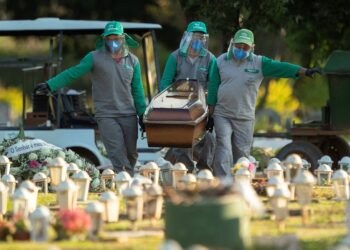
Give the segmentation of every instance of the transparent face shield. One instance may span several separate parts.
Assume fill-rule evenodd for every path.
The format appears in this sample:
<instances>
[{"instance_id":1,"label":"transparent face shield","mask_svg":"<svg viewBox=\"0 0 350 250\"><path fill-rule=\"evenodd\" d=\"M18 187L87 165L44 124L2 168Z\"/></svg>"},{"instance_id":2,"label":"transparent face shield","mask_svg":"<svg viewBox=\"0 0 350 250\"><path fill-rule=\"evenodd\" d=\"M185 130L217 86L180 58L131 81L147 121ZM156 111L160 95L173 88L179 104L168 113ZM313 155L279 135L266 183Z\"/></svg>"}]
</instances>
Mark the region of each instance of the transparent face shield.
<instances>
[{"instance_id":1,"label":"transparent face shield","mask_svg":"<svg viewBox=\"0 0 350 250\"><path fill-rule=\"evenodd\" d=\"M126 42L125 36L124 34L122 35L118 35L118 37L112 39L108 37L105 40L105 46L107 50L108 51L113 54L118 53L119 55L119 52L122 56L126 56L128 53L128 46Z\"/></svg>"},{"instance_id":2,"label":"transparent face shield","mask_svg":"<svg viewBox=\"0 0 350 250\"><path fill-rule=\"evenodd\" d=\"M208 34L204 34L200 32L189 32L185 31L182 38L180 42L180 49L181 53L186 54L190 52L193 54L197 54L199 55L204 49L204 51L208 49L209 36Z\"/></svg>"},{"instance_id":3,"label":"transparent face shield","mask_svg":"<svg viewBox=\"0 0 350 250\"><path fill-rule=\"evenodd\" d=\"M237 46L232 37L231 41L230 39L230 44L227 51L229 58L235 57L234 58L237 60L242 60L247 58L254 52L254 48L253 46L251 47L248 45L242 47L243 46Z\"/></svg>"}]
</instances>

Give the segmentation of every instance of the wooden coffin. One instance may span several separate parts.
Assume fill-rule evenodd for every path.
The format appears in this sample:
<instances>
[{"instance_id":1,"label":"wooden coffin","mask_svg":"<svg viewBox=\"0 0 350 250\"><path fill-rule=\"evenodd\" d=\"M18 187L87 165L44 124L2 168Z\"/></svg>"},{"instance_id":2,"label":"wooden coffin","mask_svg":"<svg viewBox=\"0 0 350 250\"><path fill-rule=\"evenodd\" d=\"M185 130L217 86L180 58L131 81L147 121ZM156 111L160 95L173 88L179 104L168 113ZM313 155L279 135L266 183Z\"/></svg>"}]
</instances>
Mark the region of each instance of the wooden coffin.
<instances>
[{"instance_id":1,"label":"wooden coffin","mask_svg":"<svg viewBox=\"0 0 350 250\"><path fill-rule=\"evenodd\" d=\"M145 113L144 120L148 143L149 146L176 147L190 148L195 143L202 138L206 131L205 129L207 120L208 110L205 97L205 93L202 86L193 80L181 80L172 84L166 89L155 96L152 100Z\"/></svg>"}]
</instances>

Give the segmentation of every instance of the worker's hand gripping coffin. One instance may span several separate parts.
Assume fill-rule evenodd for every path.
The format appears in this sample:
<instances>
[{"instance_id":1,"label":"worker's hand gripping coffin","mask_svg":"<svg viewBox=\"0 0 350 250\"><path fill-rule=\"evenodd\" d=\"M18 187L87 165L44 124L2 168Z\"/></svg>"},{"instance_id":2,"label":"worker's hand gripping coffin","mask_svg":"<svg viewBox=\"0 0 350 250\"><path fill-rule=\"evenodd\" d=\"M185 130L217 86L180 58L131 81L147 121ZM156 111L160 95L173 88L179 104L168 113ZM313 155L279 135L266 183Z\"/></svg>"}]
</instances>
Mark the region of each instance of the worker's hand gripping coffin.
<instances>
[{"instance_id":1,"label":"worker's hand gripping coffin","mask_svg":"<svg viewBox=\"0 0 350 250\"><path fill-rule=\"evenodd\" d=\"M195 81L187 80L181 80L174 83L153 98L145 113L144 120L146 128L147 138L149 147L150 146L183 147L191 147L194 143L202 138L205 133L205 129L207 120L208 109L206 103L205 94L202 86Z\"/></svg>"}]
</instances>

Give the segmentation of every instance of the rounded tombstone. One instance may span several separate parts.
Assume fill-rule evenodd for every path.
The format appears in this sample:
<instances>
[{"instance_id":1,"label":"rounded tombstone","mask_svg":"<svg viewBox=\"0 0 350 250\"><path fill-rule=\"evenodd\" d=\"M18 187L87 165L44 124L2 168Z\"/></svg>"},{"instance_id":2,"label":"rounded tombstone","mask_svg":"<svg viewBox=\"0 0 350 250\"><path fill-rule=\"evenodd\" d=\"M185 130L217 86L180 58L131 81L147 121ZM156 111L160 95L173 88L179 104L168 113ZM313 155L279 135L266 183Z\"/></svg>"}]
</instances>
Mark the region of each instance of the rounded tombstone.
<instances>
[{"instance_id":1,"label":"rounded tombstone","mask_svg":"<svg viewBox=\"0 0 350 250\"><path fill-rule=\"evenodd\" d=\"M286 158L284 162L287 164L290 164L294 166L299 165L297 166L302 166L302 158L297 154L292 154L290 155Z\"/></svg>"},{"instance_id":2,"label":"rounded tombstone","mask_svg":"<svg viewBox=\"0 0 350 250\"><path fill-rule=\"evenodd\" d=\"M34 183L43 181L47 180L47 178L46 174L42 172L40 172L36 173L33 177L33 181Z\"/></svg>"},{"instance_id":3,"label":"rounded tombstone","mask_svg":"<svg viewBox=\"0 0 350 250\"><path fill-rule=\"evenodd\" d=\"M194 174L188 173L190 174L187 174L183 176L182 175L181 181L185 183L195 183L197 180L196 176Z\"/></svg>"},{"instance_id":4,"label":"rounded tombstone","mask_svg":"<svg viewBox=\"0 0 350 250\"><path fill-rule=\"evenodd\" d=\"M333 162L333 161L330 156L326 155L322 156L318 161L319 166L320 165L322 164L326 164L330 166L332 166Z\"/></svg>"},{"instance_id":5,"label":"rounded tombstone","mask_svg":"<svg viewBox=\"0 0 350 250\"><path fill-rule=\"evenodd\" d=\"M339 162L338 160L338 163L339 167L343 167L349 169L350 167L350 157L348 156L344 156L344 158L343 156Z\"/></svg>"},{"instance_id":6,"label":"rounded tombstone","mask_svg":"<svg viewBox=\"0 0 350 250\"><path fill-rule=\"evenodd\" d=\"M204 170L200 170L197 175L197 179L200 180L213 180L214 178L214 177L211 171L207 169L202 169Z\"/></svg>"},{"instance_id":7,"label":"rounded tombstone","mask_svg":"<svg viewBox=\"0 0 350 250\"><path fill-rule=\"evenodd\" d=\"M5 166L3 165L11 164L12 163L6 155L0 155L0 166Z\"/></svg>"}]
</instances>

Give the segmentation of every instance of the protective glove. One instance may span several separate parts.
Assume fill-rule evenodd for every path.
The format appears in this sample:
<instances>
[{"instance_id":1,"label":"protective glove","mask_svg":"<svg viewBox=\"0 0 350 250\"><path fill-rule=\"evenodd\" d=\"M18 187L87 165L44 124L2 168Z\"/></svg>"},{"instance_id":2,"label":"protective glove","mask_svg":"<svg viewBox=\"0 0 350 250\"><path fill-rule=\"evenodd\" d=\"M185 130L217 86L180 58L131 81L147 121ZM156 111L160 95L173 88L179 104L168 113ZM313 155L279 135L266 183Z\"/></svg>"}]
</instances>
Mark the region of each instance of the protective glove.
<instances>
[{"instance_id":1,"label":"protective glove","mask_svg":"<svg viewBox=\"0 0 350 250\"><path fill-rule=\"evenodd\" d=\"M315 67L316 68L312 68L306 69L305 74L305 76L307 76L311 78L313 78L315 73L322 74L322 72L319 68Z\"/></svg>"},{"instance_id":2,"label":"protective glove","mask_svg":"<svg viewBox=\"0 0 350 250\"><path fill-rule=\"evenodd\" d=\"M42 94L46 94L51 92L49 85L45 82L44 83L40 83L36 85L34 89L34 93Z\"/></svg>"},{"instance_id":3,"label":"protective glove","mask_svg":"<svg viewBox=\"0 0 350 250\"><path fill-rule=\"evenodd\" d=\"M145 132L145 125L143 121L143 114L139 116L138 122L142 130L142 132Z\"/></svg>"},{"instance_id":4,"label":"protective glove","mask_svg":"<svg viewBox=\"0 0 350 250\"><path fill-rule=\"evenodd\" d=\"M214 121L213 117L209 117L207 122L206 129L207 130L211 133L212 133L214 126Z\"/></svg>"}]
</instances>

